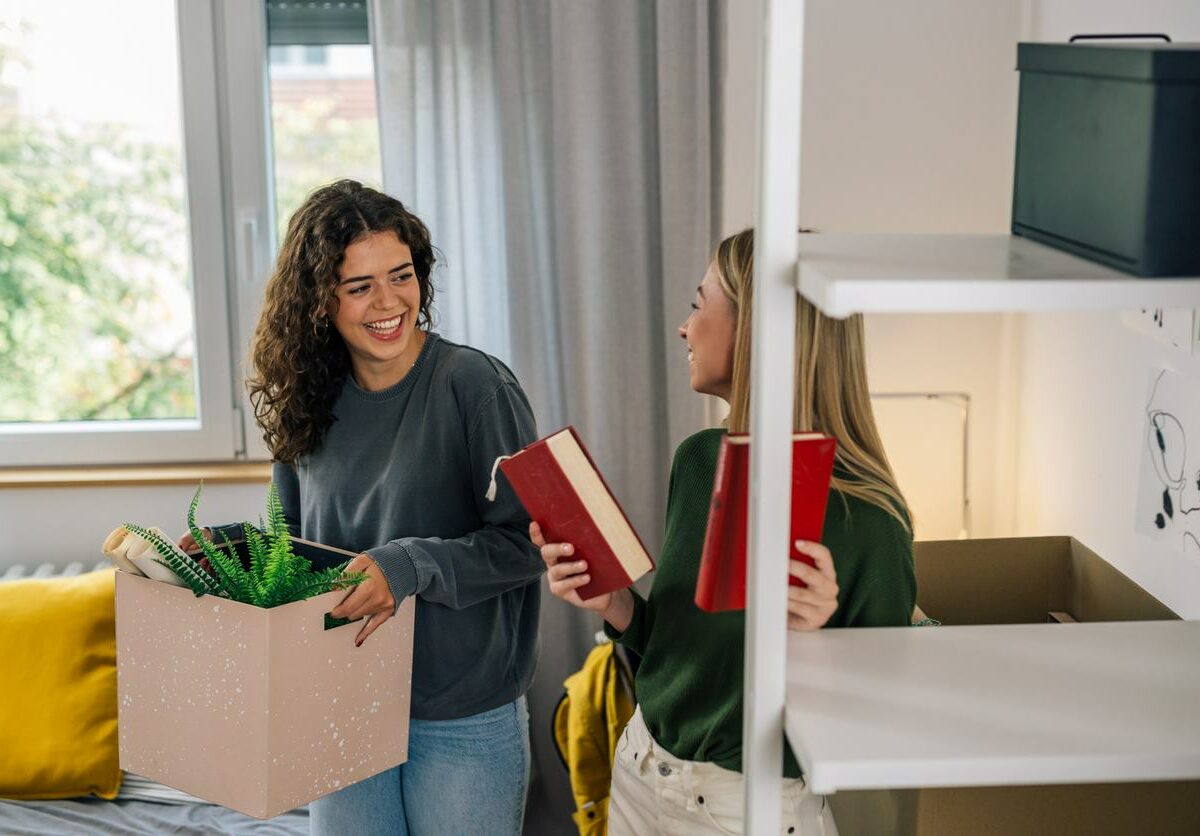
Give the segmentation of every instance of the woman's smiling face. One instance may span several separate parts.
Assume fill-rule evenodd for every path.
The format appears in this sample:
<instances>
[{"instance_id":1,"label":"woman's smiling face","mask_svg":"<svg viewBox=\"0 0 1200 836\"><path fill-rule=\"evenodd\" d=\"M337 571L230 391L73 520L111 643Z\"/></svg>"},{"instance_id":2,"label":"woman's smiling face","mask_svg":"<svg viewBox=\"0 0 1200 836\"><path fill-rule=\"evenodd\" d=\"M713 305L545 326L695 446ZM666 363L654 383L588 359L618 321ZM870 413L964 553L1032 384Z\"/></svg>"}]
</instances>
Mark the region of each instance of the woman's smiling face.
<instances>
[{"instance_id":1,"label":"woman's smiling face","mask_svg":"<svg viewBox=\"0 0 1200 836\"><path fill-rule=\"evenodd\" d=\"M731 392L736 325L736 313L733 303L721 288L715 262L710 265L697 291L691 314L679 329L679 335L687 343L691 386L695 391L716 396L728 400Z\"/></svg>"},{"instance_id":2,"label":"woman's smiling face","mask_svg":"<svg viewBox=\"0 0 1200 836\"><path fill-rule=\"evenodd\" d=\"M424 334L415 328L420 310L421 295L410 249L393 231L371 233L355 241L347 248L339 270L331 316L332 322L348 347L355 380L371 392L386 388L401 380L414 363L424 342Z\"/></svg>"}]
</instances>

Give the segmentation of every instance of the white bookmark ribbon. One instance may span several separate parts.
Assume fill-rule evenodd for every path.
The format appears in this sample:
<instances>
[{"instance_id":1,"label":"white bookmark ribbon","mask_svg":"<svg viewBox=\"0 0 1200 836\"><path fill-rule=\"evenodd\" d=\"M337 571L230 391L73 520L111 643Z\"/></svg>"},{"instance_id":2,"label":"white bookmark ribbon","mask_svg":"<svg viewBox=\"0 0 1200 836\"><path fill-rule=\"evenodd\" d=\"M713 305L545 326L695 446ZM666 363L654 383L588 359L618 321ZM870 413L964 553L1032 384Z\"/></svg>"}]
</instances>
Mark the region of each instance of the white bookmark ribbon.
<instances>
[{"instance_id":1,"label":"white bookmark ribbon","mask_svg":"<svg viewBox=\"0 0 1200 836\"><path fill-rule=\"evenodd\" d=\"M501 462L514 457L513 455L502 455L496 459L492 467L490 477L489 486L485 494L485 498L490 502L494 502L497 494L497 488L496 473Z\"/></svg>"}]
</instances>

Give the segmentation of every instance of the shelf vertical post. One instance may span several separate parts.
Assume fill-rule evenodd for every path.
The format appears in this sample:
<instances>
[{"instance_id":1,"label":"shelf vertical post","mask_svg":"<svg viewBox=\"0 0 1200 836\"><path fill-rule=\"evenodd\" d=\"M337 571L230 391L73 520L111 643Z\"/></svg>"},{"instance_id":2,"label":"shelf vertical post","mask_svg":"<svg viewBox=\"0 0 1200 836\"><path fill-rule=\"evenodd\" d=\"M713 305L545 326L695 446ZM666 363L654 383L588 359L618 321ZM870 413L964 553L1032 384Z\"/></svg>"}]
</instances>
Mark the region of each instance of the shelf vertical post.
<instances>
[{"instance_id":1,"label":"shelf vertical post","mask_svg":"<svg viewBox=\"0 0 1200 836\"><path fill-rule=\"evenodd\" d=\"M804 0L765 0L762 22L758 106L759 144L756 196L751 405L751 447L743 726L744 818L746 834L776 834L780 827L785 695L787 563L789 548L791 434L793 409L796 282L799 212L800 123Z\"/></svg>"}]
</instances>

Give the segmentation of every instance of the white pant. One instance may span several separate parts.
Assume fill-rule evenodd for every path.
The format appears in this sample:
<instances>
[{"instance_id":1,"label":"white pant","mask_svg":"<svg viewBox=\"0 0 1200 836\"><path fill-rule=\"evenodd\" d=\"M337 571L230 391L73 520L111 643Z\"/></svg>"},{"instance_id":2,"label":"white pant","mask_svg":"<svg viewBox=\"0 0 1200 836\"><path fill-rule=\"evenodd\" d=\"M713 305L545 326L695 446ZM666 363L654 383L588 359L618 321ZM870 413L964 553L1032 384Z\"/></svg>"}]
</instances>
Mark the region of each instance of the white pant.
<instances>
[{"instance_id":1,"label":"white pant","mask_svg":"<svg viewBox=\"0 0 1200 836\"><path fill-rule=\"evenodd\" d=\"M639 707L629 722L618 743L613 767L609 814L609 836L648 836L652 834L741 834L743 830L743 775L710 763L685 761L671 755L654 741L645 724ZM802 779L783 779L781 833L796 836L837 836L837 829L825 799L809 793Z\"/></svg>"}]
</instances>

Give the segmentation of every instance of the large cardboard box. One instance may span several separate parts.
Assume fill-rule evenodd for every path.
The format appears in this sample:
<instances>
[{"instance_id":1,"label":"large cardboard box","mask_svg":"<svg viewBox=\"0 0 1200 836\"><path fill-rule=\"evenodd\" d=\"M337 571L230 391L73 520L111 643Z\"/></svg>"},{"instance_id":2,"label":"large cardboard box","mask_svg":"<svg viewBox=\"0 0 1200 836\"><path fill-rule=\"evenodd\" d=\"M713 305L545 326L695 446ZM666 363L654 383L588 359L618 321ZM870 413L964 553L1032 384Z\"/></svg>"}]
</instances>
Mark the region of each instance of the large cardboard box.
<instances>
[{"instance_id":1,"label":"large cardboard box","mask_svg":"<svg viewBox=\"0 0 1200 836\"><path fill-rule=\"evenodd\" d=\"M1044 836L1153 834L1162 836L1200 833L1200 781L1078 785L960 788L839 792L829 797L841 836ZM919 605L930 616L948 625L1046 623L1046 630L1056 629L1050 613L1066 613L1078 621L1127 621L1177 619L1176 614L1081 543L1070 537L1046 537L918 542L915 555Z\"/></svg>"},{"instance_id":2,"label":"large cardboard box","mask_svg":"<svg viewBox=\"0 0 1200 836\"><path fill-rule=\"evenodd\" d=\"M358 648L353 643L361 621L327 629L325 616L347 593L337 591L268 610L211 596L196 597L188 590L118 571L116 582L116 614L120 768L259 818L274 816L406 761L407 755L414 605L411 597Z\"/></svg>"}]
</instances>

